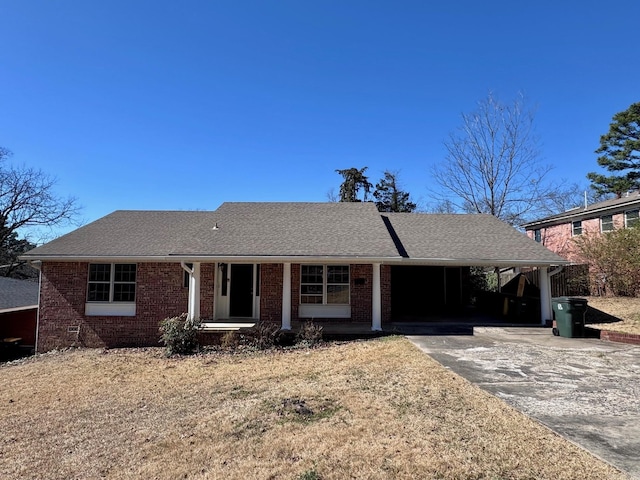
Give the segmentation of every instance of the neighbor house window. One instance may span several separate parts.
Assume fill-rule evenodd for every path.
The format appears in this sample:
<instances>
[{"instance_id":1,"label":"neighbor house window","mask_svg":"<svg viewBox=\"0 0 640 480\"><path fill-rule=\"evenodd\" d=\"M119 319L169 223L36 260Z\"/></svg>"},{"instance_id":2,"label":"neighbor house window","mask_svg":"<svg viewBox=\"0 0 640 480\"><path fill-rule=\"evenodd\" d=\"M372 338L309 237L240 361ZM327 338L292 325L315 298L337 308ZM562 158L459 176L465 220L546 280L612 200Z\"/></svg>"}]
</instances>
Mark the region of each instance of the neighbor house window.
<instances>
[{"instance_id":1,"label":"neighbor house window","mask_svg":"<svg viewBox=\"0 0 640 480\"><path fill-rule=\"evenodd\" d=\"M625 225L629 228L638 225L640 222L640 210L631 210L625 212Z\"/></svg>"},{"instance_id":2,"label":"neighbor house window","mask_svg":"<svg viewBox=\"0 0 640 480\"><path fill-rule=\"evenodd\" d=\"M582 233L582 221L579 220L577 221L572 222L572 233L574 236L583 234Z\"/></svg>"},{"instance_id":3,"label":"neighbor house window","mask_svg":"<svg viewBox=\"0 0 640 480\"><path fill-rule=\"evenodd\" d=\"M536 242L541 243L542 241L541 230L539 229L535 229L534 232L534 238Z\"/></svg>"},{"instance_id":4,"label":"neighbor house window","mask_svg":"<svg viewBox=\"0 0 640 480\"><path fill-rule=\"evenodd\" d=\"M348 265L301 265L301 274L300 297L302 304L335 305L348 305L350 297L350 278Z\"/></svg>"},{"instance_id":5,"label":"neighbor house window","mask_svg":"<svg viewBox=\"0 0 640 480\"><path fill-rule=\"evenodd\" d=\"M87 302L135 302L136 280L136 264L90 264L89 269Z\"/></svg>"},{"instance_id":6,"label":"neighbor house window","mask_svg":"<svg viewBox=\"0 0 640 480\"><path fill-rule=\"evenodd\" d=\"M605 215L600 217L601 231L601 232L614 231L613 215Z\"/></svg>"}]
</instances>

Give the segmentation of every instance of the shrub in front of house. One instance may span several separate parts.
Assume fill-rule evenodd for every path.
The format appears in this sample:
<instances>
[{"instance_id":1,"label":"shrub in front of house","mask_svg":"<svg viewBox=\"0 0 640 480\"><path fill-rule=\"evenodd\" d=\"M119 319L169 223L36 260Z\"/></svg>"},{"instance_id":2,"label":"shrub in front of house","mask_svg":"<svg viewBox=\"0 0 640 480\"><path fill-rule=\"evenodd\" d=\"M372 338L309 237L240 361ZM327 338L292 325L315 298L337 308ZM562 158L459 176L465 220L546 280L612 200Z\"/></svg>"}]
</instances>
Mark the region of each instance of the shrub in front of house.
<instances>
[{"instance_id":1,"label":"shrub in front of house","mask_svg":"<svg viewBox=\"0 0 640 480\"><path fill-rule=\"evenodd\" d=\"M297 339L298 343L307 346L311 347L322 341L323 335L323 327L314 323L313 321L306 321L300 328L297 334Z\"/></svg>"},{"instance_id":2,"label":"shrub in front of house","mask_svg":"<svg viewBox=\"0 0 640 480\"><path fill-rule=\"evenodd\" d=\"M184 313L178 316L166 318L160 322L161 341L165 346L167 356L178 354L191 354L198 350L198 332L200 324L199 318L191 320L187 318L187 314Z\"/></svg>"}]
</instances>

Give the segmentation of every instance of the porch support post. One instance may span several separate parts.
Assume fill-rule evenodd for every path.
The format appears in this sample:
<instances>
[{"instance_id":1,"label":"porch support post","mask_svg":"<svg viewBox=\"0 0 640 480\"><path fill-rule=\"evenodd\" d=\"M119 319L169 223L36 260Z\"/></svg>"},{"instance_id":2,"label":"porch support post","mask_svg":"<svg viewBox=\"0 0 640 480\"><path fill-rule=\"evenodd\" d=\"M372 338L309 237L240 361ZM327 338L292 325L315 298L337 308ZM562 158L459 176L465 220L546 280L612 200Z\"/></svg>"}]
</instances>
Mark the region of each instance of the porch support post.
<instances>
[{"instance_id":1,"label":"porch support post","mask_svg":"<svg viewBox=\"0 0 640 480\"><path fill-rule=\"evenodd\" d=\"M282 311L281 330L291 330L291 263L283 263L283 280L282 303Z\"/></svg>"},{"instance_id":2,"label":"porch support post","mask_svg":"<svg viewBox=\"0 0 640 480\"><path fill-rule=\"evenodd\" d=\"M546 320L552 320L553 318L551 299L551 290L549 274L547 267L539 267L539 277L540 299L541 325L546 325Z\"/></svg>"},{"instance_id":3,"label":"porch support post","mask_svg":"<svg viewBox=\"0 0 640 480\"><path fill-rule=\"evenodd\" d=\"M382 331L382 316L381 293L381 263L374 263L372 266L373 270L372 285L372 324L371 329L374 331Z\"/></svg>"},{"instance_id":4,"label":"porch support post","mask_svg":"<svg viewBox=\"0 0 640 480\"><path fill-rule=\"evenodd\" d=\"M193 263L191 268L182 261L181 266L189 275L188 309L187 316L189 320L196 320L200 318L200 263Z\"/></svg>"}]
</instances>

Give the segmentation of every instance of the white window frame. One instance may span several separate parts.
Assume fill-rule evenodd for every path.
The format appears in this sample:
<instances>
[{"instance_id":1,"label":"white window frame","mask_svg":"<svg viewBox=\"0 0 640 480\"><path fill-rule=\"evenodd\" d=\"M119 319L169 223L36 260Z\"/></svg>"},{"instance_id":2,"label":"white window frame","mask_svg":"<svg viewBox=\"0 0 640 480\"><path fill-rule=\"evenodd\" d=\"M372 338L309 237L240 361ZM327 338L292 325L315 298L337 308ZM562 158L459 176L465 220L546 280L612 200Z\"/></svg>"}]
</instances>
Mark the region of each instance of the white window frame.
<instances>
[{"instance_id":1,"label":"white window frame","mask_svg":"<svg viewBox=\"0 0 640 480\"><path fill-rule=\"evenodd\" d=\"M629 228L640 223L640 209L636 209L632 210L628 210L624 212L625 226L625 228ZM631 214L634 213L639 216L629 219L629 214ZM630 222L631 220L631 224L630 226Z\"/></svg>"},{"instance_id":2,"label":"white window frame","mask_svg":"<svg viewBox=\"0 0 640 480\"><path fill-rule=\"evenodd\" d=\"M351 318L351 307L350 303L351 297L351 270L350 265L338 264L308 264L300 266L299 316L301 318ZM302 303L303 291L302 285L311 284L303 281L303 268L308 266L322 267L322 303ZM348 303L328 303L328 286L336 285L347 286L348 290ZM329 267L346 267L348 272L348 279L347 283L332 283L328 281ZM318 282L311 285L320 285Z\"/></svg>"},{"instance_id":3,"label":"white window frame","mask_svg":"<svg viewBox=\"0 0 640 480\"><path fill-rule=\"evenodd\" d=\"M89 316L134 316L136 312L137 283L138 267L136 263L90 263L88 266L87 287L86 293L85 314ZM117 284L134 284L134 301L120 301L114 300L114 286ZM109 284L109 300L89 300L89 286L93 283ZM134 265L136 278L133 282L129 281L115 281L115 273L116 265ZM89 280L92 265L110 265L109 281L93 281Z\"/></svg>"},{"instance_id":4,"label":"white window frame","mask_svg":"<svg viewBox=\"0 0 640 480\"><path fill-rule=\"evenodd\" d=\"M600 217L600 230L602 233L609 232L615 230L614 221L613 215L604 215ZM609 219L611 220L605 222L605 217L611 218ZM609 225L611 227L606 229L605 229L605 225Z\"/></svg>"},{"instance_id":5,"label":"white window frame","mask_svg":"<svg viewBox=\"0 0 640 480\"><path fill-rule=\"evenodd\" d=\"M572 236L576 236L581 235L583 231L582 224L582 220L575 220L577 221L572 221L571 225L572 231ZM577 229L578 230L580 231L576 233Z\"/></svg>"},{"instance_id":6,"label":"white window frame","mask_svg":"<svg viewBox=\"0 0 640 480\"><path fill-rule=\"evenodd\" d=\"M350 305L351 278L350 265L332 265L309 264L300 266L300 305ZM320 296L313 294L302 294L302 285L321 285L317 283L313 283L303 282L303 275L302 271L304 267L322 267L322 303L318 304L314 303L303 303L302 298L304 296ZM346 286L348 289L348 301L345 303L328 303L328 286ZM328 281L329 267L347 267L348 281L345 283L332 283Z\"/></svg>"}]
</instances>

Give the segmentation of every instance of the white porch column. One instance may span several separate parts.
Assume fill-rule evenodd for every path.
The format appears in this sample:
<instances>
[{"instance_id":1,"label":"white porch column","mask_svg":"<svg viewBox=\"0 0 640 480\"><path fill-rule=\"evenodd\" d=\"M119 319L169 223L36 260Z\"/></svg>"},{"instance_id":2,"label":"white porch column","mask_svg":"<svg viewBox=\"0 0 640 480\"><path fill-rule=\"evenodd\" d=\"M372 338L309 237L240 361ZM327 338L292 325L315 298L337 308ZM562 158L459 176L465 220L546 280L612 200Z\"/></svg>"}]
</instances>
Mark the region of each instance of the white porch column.
<instances>
[{"instance_id":1,"label":"white porch column","mask_svg":"<svg viewBox=\"0 0 640 480\"><path fill-rule=\"evenodd\" d=\"M200 319L200 263L193 263L192 267L187 266L184 262L181 265L184 270L188 272L189 276L188 308L188 320Z\"/></svg>"},{"instance_id":2,"label":"white porch column","mask_svg":"<svg viewBox=\"0 0 640 480\"><path fill-rule=\"evenodd\" d=\"M381 290L381 263L374 263L372 266L373 270L372 291L372 325L371 329L374 331L382 331L382 313Z\"/></svg>"},{"instance_id":3,"label":"white porch column","mask_svg":"<svg viewBox=\"0 0 640 480\"><path fill-rule=\"evenodd\" d=\"M282 319L281 330L291 330L291 263L283 263L283 280L282 303Z\"/></svg>"},{"instance_id":4,"label":"white porch column","mask_svg":"<svg viewBox=\"0 0 640 480\"><path fill-rule=\"evenodd\" d=\"M547 267L539 267L539 276L540 300L541 324L545 326L546 320L552 320L553 318L551 299L551 288L549 275Z\"/></svg>"}]
</instances>

